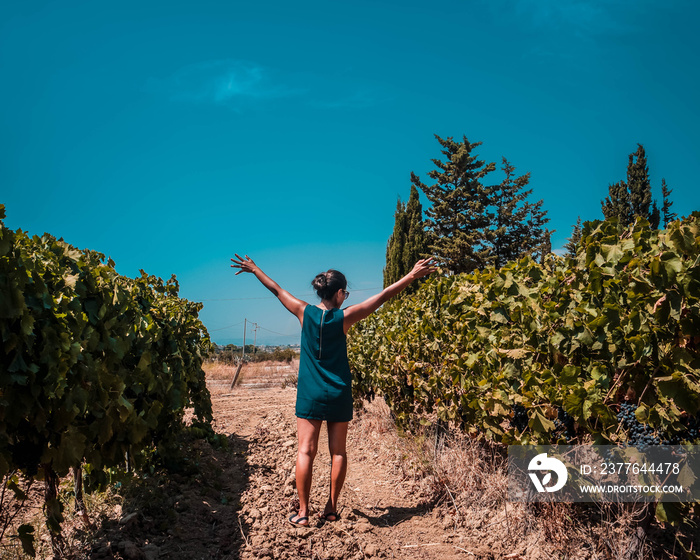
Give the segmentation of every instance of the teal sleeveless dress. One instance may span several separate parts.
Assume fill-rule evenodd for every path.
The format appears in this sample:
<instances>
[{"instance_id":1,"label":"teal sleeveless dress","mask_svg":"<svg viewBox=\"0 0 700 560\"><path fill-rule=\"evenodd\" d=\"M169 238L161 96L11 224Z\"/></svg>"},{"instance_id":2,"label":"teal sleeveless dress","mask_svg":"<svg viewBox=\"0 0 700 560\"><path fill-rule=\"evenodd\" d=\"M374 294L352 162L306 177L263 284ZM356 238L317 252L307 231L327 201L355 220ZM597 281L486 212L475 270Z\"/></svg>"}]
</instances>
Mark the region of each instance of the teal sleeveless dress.
<instances>
[{"instance_id":1,"label":"teal sleeveless dress","mask_svg":"<svg viewBox=\"0 0 700 560\"><path fill-rule=\"evenodd\" d=\"M353 414L351 383L351 374L347 356L346 336L343 330L344 311L340 309L323 310L313 305L307 305L304 311L301 340L301 347L295 415L300 418L338 422L351 421Z\"/></svg>"}]
</instances>

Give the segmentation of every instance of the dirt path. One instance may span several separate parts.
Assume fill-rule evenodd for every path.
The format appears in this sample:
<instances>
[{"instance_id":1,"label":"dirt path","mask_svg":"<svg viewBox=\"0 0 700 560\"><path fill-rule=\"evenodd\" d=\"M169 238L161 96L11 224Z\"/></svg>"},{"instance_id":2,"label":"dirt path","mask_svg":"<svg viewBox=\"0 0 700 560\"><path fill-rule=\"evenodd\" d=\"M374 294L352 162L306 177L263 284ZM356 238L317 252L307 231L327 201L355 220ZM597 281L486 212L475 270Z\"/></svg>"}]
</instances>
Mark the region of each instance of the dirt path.
<instances>
[{"instance_id":1,"label":"dirt path","mask_svg":"<svg viewBox=\"0 0 700 560\"><path fill-rule=\"evenodd\" d=\"M240 559L279 559L296 558L345 559L385 558L419 559L486 558L491 554L467 548L452 531L450 519L442 519L422 505L422 499L392 459L392 452L383 447L389 428L375 418L359 418L351 422L348 437L349 466L340 506L341 520L323 524L313 516L310 529L298 529L286 521L295 505L294 470L296 454L296 420L293 413L295 394L293 389L237 392L213 395L216 432L233 433L247 441L248 484L241 496L241 528L245 536L240 551ZM325 505L328 489L329 463L326 431L324 426L314 467L311 505L317 512Z\"/></svg>"},{"instance_id":2,"label":"dirt path","mask_svg":"<svg viewBox=\"0 0 700 560\"><path fill-rule=\"evenodd\" d=\"M113 498L119 503L110 502L100 511L98 505L87 505L98 531L88 548L74 558L97 560L253 560L357 560L390 558L435 560L520 558L504 542L502 519L493 519L493 511L472 513L469 522L456 529L450 502L444 500L440 507L425 506L428 496L435 494L422 477L412 475L411 461L387 415L378 402L351 422L348 437L348 473L340 500L340 520L324 524L317 518L327 499L330 463L324 426L314 467L311 507L315 509L310 528L296 528L287 522L295 506L296 419L294 415L295 389L233 389L211 385L215 432L227 438L226 448L217 448L202 440L191 440L183 450L182 459L168 471L130 480Z\"/></svg>"},{"instance_id":3,"label":"dirt path","mask_svg":"<svg viewBox=\"0 0 700 560\"><path fill-rule=\"evenodd\" d=\"M432 442L399 437L383 402L378 399L352 420L348 434L348 473L339 504L340 520L324 524L317 518L327 499L330 468L325 425L314 467L311 506L316 510L309 528L296 528L286 521L295 507L296 419L294 415L295 389L227 389L227 383L211 383L215 432L226 445L213 445L203 439L183 435L181 450L167 469L142 472L139 476L114 472L109 474L108 491L85 495L91 527L84 526L85 518L73 512L70 480L64 481L66 553L60 557L75 560L300 560L354 560L379 559L468 560L619 559L627 548L632 524L619 517L628 510L604 509L590 511L554 504L530 510L504 501L505 474L497 461L493 469L488 446L457 444L438 449ZM677 557L667 551L673 545L672 532L654 538L656 558ZM37 558L52 558L50 540L45 527L36 533ZM26 515L41 515L41 485L34 485ZM17 548L0 542L0 558L14 560L24 558Z\"/></svg>"}]
</instances>

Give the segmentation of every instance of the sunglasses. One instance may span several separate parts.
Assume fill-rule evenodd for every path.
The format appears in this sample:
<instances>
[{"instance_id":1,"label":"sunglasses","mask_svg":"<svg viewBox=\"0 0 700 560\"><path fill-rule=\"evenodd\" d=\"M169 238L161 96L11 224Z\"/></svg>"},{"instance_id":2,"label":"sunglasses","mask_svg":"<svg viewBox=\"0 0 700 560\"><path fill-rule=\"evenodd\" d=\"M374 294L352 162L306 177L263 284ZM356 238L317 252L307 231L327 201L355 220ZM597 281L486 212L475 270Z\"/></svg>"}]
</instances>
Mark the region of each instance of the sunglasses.
<instances>
[{"instance_id":1,"label":"sunglasses","mask_svg":"<svg viewBox=\"0 0 700 560\"><path fill-rule=\"evenodd\" d=\"M344 295L344 299L348 299L348 298L350 294L350 292L345 290L343 290Z\"/></svg>"}]
</instances>

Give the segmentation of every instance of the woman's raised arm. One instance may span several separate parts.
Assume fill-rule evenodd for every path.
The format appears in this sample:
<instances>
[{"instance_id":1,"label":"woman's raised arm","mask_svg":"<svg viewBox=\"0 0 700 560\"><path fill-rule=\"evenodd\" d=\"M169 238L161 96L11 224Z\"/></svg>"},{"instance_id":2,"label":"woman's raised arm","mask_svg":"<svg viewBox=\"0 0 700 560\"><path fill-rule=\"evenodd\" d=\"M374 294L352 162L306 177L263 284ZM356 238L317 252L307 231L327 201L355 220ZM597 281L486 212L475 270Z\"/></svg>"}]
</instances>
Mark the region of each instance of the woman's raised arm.
<instances>
[{"instance_id":1,"label":"woman's raised arm","mask_svg":"<svg viewBox=\"0 0 700 560\"><path fill-rule=\"evenodd\" d=\"M230 259L233 263L231 267L241 269L235 273L237 275L243 272L253 273L259 281L278 298L283 305L300 320L300 324L303 323L304 310L307 303L293 296L287 291L283 289L257 266L252 259L246 255L244 258L235 253L235 258Z\"/></svg>"},{"instance_id":2,"label":"woman's raised arm","mask_svg":"<svg viewBox=\"0 0 700 560\"><path fill-rule=\"evenodd\" d=\"M355 323L367 317L384 303L404 289L415 280L421 278L430 274L436 270L434 266L431 258L419 260L414 266L412 270L402 278L379 293L367 299L363 302L359 304L351 306L345 309L343 327L346 334L351 326Z\"/></svg>"}]
</instances>

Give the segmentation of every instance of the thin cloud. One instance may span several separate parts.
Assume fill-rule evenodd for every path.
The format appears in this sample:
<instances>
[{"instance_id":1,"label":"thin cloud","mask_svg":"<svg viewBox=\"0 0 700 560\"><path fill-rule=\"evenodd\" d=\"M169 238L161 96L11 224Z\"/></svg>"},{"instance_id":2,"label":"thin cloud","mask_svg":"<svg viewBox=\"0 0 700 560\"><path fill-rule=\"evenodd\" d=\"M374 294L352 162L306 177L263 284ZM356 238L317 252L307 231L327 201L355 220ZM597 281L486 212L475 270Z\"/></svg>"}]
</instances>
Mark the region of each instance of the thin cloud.
<instances>
[{"instance_id":1,"label":"thin cloud","mask_svg":"<svg viewBox=\"0 0 700 560\"><path fill-rule=\"evenodd\" d=\"M215 60L201 62L183 67L164 79L151 79L145 88L152 93L166 96L175 101L184 102L222 105L236 109L251 102L299 96L304 96L308 104L325 109L364 109L388 101L371 88L343 83L345 79L330 79L325 75L311 74L303 75L298 73L275 71L253 62L234 60ZM304 87L289 85L300 82Z\"/></svg>"},{"instance_id":2,"label":"thin cloud","mask_svg":"<svg viewBox=\"0 0 700 560\"><path fill-rule=\"evenodd\" d=\"M255 63L233 60L215 60L201 62L183 67L167 78L160 80L151 80L147 89L168 95L172 100L199 103L209 103L225 105L234 105L238 102L246 100L271 99L292 96L303 92L275 82L270 70Z\"/></svg>"}]
</instances>

